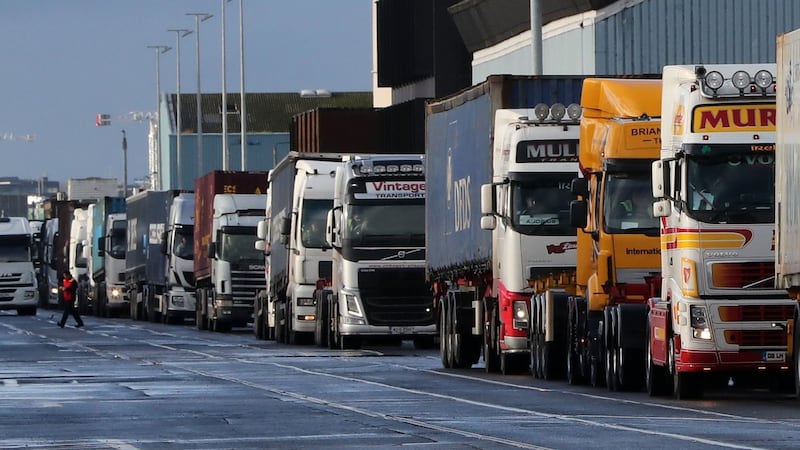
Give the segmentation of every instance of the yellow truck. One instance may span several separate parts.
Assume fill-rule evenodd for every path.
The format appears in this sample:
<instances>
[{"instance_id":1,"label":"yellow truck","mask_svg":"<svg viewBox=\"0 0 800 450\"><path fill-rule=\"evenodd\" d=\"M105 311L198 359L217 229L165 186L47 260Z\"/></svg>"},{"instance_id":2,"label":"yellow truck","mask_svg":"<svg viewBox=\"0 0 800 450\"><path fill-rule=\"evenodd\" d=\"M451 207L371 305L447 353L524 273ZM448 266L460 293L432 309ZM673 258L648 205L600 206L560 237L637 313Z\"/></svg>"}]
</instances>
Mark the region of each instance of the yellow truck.
<instances>
[{"instance_id":1,"label":"yellow truck","mask_svg":"<svg viewBox=\"0 0 800 450\"><path fill-rule=\"evenodd\" d=\"M610 390L640 390L644 381L647 300L657 295L661 270L659 232L659 221L652 213L651 165L660 155L661 80L650 79L588 78L584 81L581 102L583 113L580 125L579 162L583 177L573 180L571 191L579 197L570 204L570 221L578 230L577 236L576 295L566 296L566 305L550 292L537 296L543 299L535 330L547 336L559 336L556 330L565 328L565 370L568 383L576 384L586 381L595 386L606 384ZM550 363L544 357L541 365ZM558 317L566 318L566 325Z\"/></svg>"}]
</instances>

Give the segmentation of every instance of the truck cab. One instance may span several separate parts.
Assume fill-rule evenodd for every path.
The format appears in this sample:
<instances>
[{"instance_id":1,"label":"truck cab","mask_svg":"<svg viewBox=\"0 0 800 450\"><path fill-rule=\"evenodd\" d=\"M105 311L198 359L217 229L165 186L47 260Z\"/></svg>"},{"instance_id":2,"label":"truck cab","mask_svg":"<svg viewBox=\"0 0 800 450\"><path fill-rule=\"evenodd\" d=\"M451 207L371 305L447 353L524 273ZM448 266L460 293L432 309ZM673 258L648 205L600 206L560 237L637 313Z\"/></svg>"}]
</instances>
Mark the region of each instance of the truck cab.
<instances>
[{"instance_id":1,"label":"truck cab","mask_svg":"<svg viewBox=\"0 0 800 450\"><path fill-rule=\"evenodd\" d=\"M182 193L174 197L169 212L164 250L167 256L167 289L164 301L167 317L194 317L196 296L195 291L193 268L194 253L193 249L194 235L194 195L190 193Z\"/></svg>"},{"instance_id":2,"label":"truck cab","mask_svg":"<svg viewBox=\"0 0 800 450\"><path fill-rule=\"evenodd\" d=\"M35 315L37 310L37 283L31 257L32 233L28 220L24 217L0 217L0 310L16 310L18 315Z\"/></svg>"},{"instance_id":3,"label":"truck cab","mask_svg":"<svg viewBox=\"0 0 800 450\"><path fill-rule=\"evenodd\" d=\"M127 220L126 213L114 213L107 215L105 228L107 232L103 239L103 250L105 254L104 262L105 266L105 295L101 309L107 314L112 314L116 315L123 311L129 311L129 301L125 284L127 237Z\"/></svg>"}]
</instances>

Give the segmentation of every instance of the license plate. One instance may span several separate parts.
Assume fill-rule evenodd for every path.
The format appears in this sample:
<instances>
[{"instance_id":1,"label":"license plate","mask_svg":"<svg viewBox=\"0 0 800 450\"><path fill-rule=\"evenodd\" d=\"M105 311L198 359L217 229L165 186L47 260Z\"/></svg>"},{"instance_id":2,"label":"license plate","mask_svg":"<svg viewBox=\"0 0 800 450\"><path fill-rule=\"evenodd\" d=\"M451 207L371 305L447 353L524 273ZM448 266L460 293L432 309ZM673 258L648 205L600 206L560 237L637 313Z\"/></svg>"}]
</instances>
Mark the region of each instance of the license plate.
<instances>
[{"instance_id":1,"label":"license plate","mask_svg":"<svg viewBox=\"0 0 800 450\"><path fill-rule=\"evenodd\" d=\"M762 355L762 360L766 362L785 362L786 358L786 352L780 351L765 351Z\"/></svg>"},{"instance_id":2,"label":"license plate","mask_svg":"<svg viewBox=\"0 0 800 450\"><path fill-rule=\"evenodd\" d=\"M390 334L395 335L405 335L412 334L413 330L413 327L389 327L389 330Z\"/></svg>"}]
</instances>

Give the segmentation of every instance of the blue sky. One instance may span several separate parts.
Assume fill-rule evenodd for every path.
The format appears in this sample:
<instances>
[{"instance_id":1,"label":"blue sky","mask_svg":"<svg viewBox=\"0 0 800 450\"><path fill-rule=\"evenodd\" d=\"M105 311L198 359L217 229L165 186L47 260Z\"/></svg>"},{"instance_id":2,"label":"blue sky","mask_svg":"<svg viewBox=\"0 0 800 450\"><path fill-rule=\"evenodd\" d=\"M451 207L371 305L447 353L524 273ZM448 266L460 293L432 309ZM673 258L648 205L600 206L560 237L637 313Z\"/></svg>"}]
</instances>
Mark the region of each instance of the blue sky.
<instances>
[{"instance_id":1,"label":"blue sky","mask_svg":"<svg viewBox=\"0 0 800 450\"><path fill-rule=\"evenodd\" d=\"M43 176L63 181L71 177L122 177L121 129L125 128L128 138L128 182L147 175L147 125L143 122L117 120L109 127L95 127L94 120L97 113L107 113L118 119L133 111L155 111L156 75L156 55L147 45L167 45L174 48L161 56L161 91L176 92L176 33L166 31L171 28L195 29L195 19L185 13L206 12L215 16L201 24L200 37L202 92L221 92L221 0L0 0L0 133L36 134L34 142L0 139L0 175L34 179ZM246 92L298 92L302 89L324 88L334 91L371 91L371 7L371 0L244 0L245 60ZM239 0L226 2L227 91L239 93ZM196 81L195 34L181 40L181 92L195 92Z\"/></svg>"}]
</instances>

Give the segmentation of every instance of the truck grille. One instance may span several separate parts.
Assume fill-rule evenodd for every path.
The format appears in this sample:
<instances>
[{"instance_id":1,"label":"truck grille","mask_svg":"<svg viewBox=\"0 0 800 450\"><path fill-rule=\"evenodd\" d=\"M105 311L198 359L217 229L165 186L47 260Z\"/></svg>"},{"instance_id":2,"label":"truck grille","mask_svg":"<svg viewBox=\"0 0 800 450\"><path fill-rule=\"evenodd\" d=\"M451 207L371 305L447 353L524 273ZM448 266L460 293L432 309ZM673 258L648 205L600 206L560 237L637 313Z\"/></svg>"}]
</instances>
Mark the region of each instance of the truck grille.
<instances>
[{"instance_id":1,"label":"truck grille","mask_svg":"<svg viewBox=\"0 0 800 450\"><path fill-rule=\"evenodd\" d=\"M781 330L774 331L772 330L725 330L725 339L728 344L733 344L745 347L754 347L758 348L771 347L785 347L787 344L787 335L785 331Z\"/></svg>"},{"instance_id":2,"label":"truck grille","mask_svg":"<svg viewBox=\"0 0 800 450\"><path fill-rule=\"evenodd\" d=\"M434 316L431 305L431 297L425 281L425 273L423 268L411 269L364 269L359 271L358 282L366 317L370 325L379 326L422 326L434 324Z\"/></svg>"},{"instance_id":3,"label":"truck grille","mask_svg":"<svg viewBox=\"0 0 800 450\"><path fill-rule=\"evenodd\" d=\"M232 293L234 305L252 305L258 291L264 289L266 283L265 278L265 274L263 270L254 271L244 270L236 270L232 268L231 273Z\"/></svg>"},{"instance_id":4,"label":"truck grille","mask_svg":"<svg viewBox=\"0 0 800 450\"><path fill-rule=\"evenodd\" d=\"M753 305L731 306L720 306L718 309L721 320L727 322L768 321L780 321L792 319L796 307L793 305Z\"/></svg>"},{"instance_id":5,"label":"truck grille","mask_svg":"<svg viewBox=\"0 0 800 450\"><path fill-rule=\"evenodd\" d=\"M718 288L727 288L742 289L743 287L752 285L749 289L774 289L773 281L775 274L775 267L774 262L745 262L741 263L716 263L711 266L711 278L713 287Z\"/></svg>"}]
</instances>

